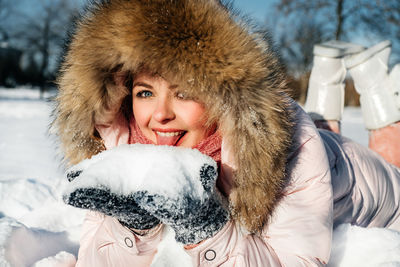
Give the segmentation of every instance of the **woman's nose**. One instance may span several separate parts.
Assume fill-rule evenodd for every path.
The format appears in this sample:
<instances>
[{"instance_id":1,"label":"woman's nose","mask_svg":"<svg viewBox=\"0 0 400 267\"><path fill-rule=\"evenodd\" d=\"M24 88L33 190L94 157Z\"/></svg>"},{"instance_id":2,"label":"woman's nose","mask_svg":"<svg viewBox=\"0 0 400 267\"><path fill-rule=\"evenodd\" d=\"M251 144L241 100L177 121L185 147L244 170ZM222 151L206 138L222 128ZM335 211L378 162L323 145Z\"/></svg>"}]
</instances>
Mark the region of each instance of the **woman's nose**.
<instances>
[{"instance_id":1,"label":"woman's nose","mask_svg":"<svg viewBox=\"0 0 400 267\"><path fill-rule=\"evenodd\" d=\"M175 117L175 113L174 113L172 104L170 99L168 98L162 98L157 101L157 105L155 110L153 114L153 118L158 122L161 123L165 123L174 119Z\"/></svg>"}]
</instances>

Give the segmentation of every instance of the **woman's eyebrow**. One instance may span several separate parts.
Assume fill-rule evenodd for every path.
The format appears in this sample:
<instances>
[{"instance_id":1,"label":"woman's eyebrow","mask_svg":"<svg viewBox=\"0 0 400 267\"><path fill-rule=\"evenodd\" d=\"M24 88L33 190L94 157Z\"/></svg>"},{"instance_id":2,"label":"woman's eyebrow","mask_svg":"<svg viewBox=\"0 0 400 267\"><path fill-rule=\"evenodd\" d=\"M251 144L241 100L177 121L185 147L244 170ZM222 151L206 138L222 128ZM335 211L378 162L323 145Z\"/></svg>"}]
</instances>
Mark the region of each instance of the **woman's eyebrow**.
<instances>
[{"instance_id":1,"label":"woman's eyebrow","mask_svg":"<svg viewBox=\"0 0 400 267\"><path fill-rule=\"evenodd\" d=\"M171 85L170 84L169 89L173 89L171 90L178 88L178 85Z\"/></svg>"},{"instance_id":2,"label":"woman's eyebrow","mask_svg":"<svg viewBox=\"0 0 400 267\"><path fill-rule=\"evenodd\" d=\"M133 87L137 86L141 86L149 89L153 89L154 88L150 85L142 82L135 82L133 85Z\"/></svg>"}]
</instances>

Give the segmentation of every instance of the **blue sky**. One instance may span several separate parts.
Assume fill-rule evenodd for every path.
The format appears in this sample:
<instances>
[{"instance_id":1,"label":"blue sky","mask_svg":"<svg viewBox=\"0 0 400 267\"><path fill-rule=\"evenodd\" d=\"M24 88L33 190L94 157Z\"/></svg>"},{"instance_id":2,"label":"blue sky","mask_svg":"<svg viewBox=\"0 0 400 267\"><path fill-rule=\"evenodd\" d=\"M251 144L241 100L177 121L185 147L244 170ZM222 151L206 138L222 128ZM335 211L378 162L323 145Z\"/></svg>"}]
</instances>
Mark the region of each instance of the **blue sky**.
<instances>
[{"instance_id":1,"label":"blue sky","mask_svg":"<svg viewBox=\"0 0 400 267\"><path fill-rule=\"evenodd\" d=\"M259 22L264 22L265 18L268 8L271 8L272 6L276 1L277 0L234 0L234 6L241 10L241 11L255 19Z\"/></svg>"},{"instance_id":2,"label":"blue sky","mask_svg":"<svg viewBox=\"0 0 400 267\"><path fill-rule=\"evenodd\" d=\"M270 8L274 2L278 0L233 0L234 6L257 21L259 22L263 22L265 18L268 8ZM37 0L34 1L30 0L19 0L19 7L22 7L27 13L31 13L37 11L38 6L37 4ZM87 0L68 0L76 3L85 3Z\"/></svg>"}]
</instances>

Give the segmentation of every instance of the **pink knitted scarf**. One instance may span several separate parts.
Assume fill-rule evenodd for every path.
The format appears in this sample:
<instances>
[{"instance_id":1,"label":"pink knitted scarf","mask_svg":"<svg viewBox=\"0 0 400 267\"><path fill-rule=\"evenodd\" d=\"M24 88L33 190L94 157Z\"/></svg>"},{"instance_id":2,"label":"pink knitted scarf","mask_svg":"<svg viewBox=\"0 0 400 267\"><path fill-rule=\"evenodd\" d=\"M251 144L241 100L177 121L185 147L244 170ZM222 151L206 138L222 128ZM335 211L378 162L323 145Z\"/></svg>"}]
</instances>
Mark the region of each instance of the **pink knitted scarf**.
<instances>
[{"instance_id":1,"label":"pink knitted scarf","mask_svg":"<svg viewBox=\"0 0 400 267\"><path fill-rule=\"evenodd\" d=\"M193 148L198 150L202 153L211 157L219 164L221 160L221 149L222 139L218 131L209 136L205 139L195 146ZM154 144L152 141L145 137L141 130L139 128L133 117L130 122L130 133L129 144L133 144L137 143L144 144Z\"/></svg>"}]
</instances>

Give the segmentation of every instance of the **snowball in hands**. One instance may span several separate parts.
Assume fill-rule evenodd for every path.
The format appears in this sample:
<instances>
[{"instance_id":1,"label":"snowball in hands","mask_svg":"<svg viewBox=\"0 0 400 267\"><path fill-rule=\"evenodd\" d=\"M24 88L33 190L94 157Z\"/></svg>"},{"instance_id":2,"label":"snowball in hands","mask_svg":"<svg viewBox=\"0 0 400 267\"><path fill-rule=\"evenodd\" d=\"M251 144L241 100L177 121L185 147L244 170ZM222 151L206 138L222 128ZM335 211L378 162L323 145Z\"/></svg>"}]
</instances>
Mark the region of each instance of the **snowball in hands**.
<instances>
[{"instance_id":1,"label":"snowball in hands","mask_svg":"<svg viewBox=\"0 0 400 267\"><path fill-rule=\"evenodd\" d=\"M185 244L195 243L212 236L224 226L229 217L227 209L223 207L221 195L217 191L215 185L217 174L217 166L214 160L196 150L179 147L135 144L133 145L123 145L113 149L105 151L72 167L68 172L68 176L72 181L64 194L66 202L70 204L80 202L71 198L76 198L76 193L86 189L94 191L101 190L106 193L100 207L109 202L110 195L117 198L127 205L125 200L128 199L164 223L169 225L176 231L176 240ZM121 211L120 207L115 210ZM121 201L117 201L119 206Z\"/></svg>"}]
</instances>

